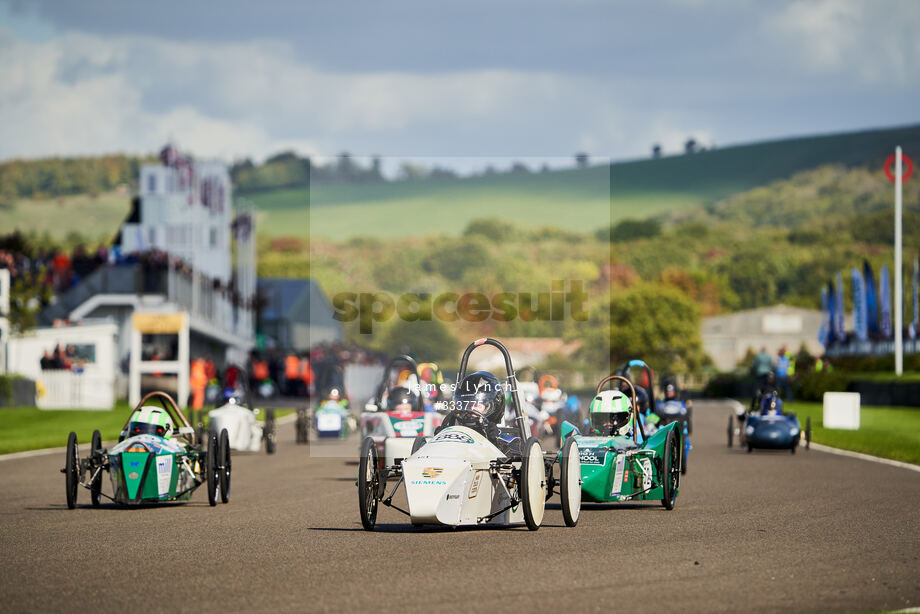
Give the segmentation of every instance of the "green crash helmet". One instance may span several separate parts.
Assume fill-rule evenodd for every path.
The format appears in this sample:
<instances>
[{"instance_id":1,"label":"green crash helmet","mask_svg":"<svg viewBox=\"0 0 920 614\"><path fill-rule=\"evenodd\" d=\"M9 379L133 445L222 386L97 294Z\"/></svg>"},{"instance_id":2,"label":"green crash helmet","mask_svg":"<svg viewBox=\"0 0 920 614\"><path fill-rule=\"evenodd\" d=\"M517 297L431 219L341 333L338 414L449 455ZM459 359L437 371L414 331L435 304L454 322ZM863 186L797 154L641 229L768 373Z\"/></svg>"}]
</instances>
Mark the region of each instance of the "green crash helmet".
<instances>
[{"instance_id":1,"label":"green crash helmet","mask_svg":"<svg viewBox=\"0 0 920 614\"><path fill-rule=\"evenodd\" d=\"M606 436L626 436L630 433L631 427L632 408L628 397L622 392L618 390L606 390L597 394L590 404L589 413L592 428L599 433Z\"/></svg>"},{"instance_id":2,"label":"green crash helmet","mask_svg":"<svg viewBox=\"0 0 920 614\"><path fill-rule=\"evenodd\" d=\"M130 418L126 435L128 437L132 437L143 434L157 435L166 439L170 438L174 427L173 423L167 412L160 408L148 406L144 406L134 411Z\"/></svg>"}]
</instances>

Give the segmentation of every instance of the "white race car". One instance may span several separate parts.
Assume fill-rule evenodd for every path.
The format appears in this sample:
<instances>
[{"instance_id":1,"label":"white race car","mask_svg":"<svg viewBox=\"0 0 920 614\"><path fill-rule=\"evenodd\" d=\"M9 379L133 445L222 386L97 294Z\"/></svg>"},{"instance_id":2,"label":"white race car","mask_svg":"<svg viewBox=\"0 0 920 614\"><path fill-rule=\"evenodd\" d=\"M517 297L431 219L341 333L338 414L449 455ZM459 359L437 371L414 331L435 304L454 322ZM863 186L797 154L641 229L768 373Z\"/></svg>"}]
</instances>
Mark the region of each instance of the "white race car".
<instances>
[{"instance_id":1,"label":"white race car","mask_svg":"<svg viewBox=\"0 0 920 614\"><path fill-rule=\"evenodd\" d=\"M467 348L462 357L458 382L465 380L469 355L477 347L489 344L503 353L507 375L506 386L513 409L513 426L497 426L485 424L485 418L474 411L453 405L445 420L447 425L430 438L418 434L408 458L389 466L382 462L373 438L367 436L362 443L358 477L359 507L363 528L374 530L379 503L405 513L414 525L431 524L453 526L492 524L503 525L525 525L531 530L537 530L543 519L546 501L552 494L557 482L553 475L557 453L544 454L538 440L527 433L510 354L498 340L484 338L476 341ZM576 445L568 445L561 455L561 478L559 482L564 520L568 526L576 526L581 504L580 457ZM392 500L401 483L404 487L409 510L403 510L393 505ZM385 493L388 477L398 481L389 493ZM451 417L461 415L465 425L454 425ZM491 439L483 433L497 431L497 438ZM467 426L477 415L481 423ZM509 444L505 452L497 446L503 442Z\"/></svg>"},{"instance_id":2,"label":"white race car","mask_svg":"<svg viewBox=\"0 0 920 614\"><path fill-rule=\"evenodd\" d=\"M443 414L435 411L425 411L424 398L420 387L418 374L419 370L416 361L409 356L403 355L391 360L384 372L375 397L365 405L365 411L361 417L361 429L362 437L371 437L376 443L378 456L383 457L385 466L391 466L410 456L415 438L419 435L431 436L443 420ZM401 407L397 404L397 399L390 398L391 375L398 369L409 370L413 375L393 389L407 392L411 397L411 402Z\"/></svg>"},{"instance_id":3,"label":"white race car","mask_svg":"<svg viewBox=\"0 0 920 614\"><path fill-rule=\"evenodd\" d=\"M229 445L232 450L254 452L260 451L264 441L267 454L275 453L275 418L273 408L266 409L264 424L257 419L262 410L253 407L248 387L244 384L228 394L224 404L208 412L208 431L211 436L216 436L223 429L227 430L229 438Z\"/></svg>"}]
</instances>

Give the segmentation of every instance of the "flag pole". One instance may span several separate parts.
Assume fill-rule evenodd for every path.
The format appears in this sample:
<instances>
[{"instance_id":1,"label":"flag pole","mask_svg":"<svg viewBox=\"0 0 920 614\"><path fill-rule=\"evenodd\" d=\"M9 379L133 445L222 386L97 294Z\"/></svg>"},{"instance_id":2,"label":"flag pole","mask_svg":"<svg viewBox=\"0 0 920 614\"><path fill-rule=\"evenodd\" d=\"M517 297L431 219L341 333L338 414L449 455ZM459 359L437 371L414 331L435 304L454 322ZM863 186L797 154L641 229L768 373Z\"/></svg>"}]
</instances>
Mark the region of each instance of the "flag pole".
<instances>
[{"instance_id":1,"label":"flag pole","mask_svg":"<svg viewBox=\"0 0 920 614\"><path fill-rule=\"evenodd\" d=\"M902 174L902 148L897 145L895 155L895 210L894 214L895 222L895 252L894 256L895 262L894 271L895 283L895 315L894 319L895 337L895 374L900 377L903 372L903 334L902 293Z\"/></svg>"}]
</instances>

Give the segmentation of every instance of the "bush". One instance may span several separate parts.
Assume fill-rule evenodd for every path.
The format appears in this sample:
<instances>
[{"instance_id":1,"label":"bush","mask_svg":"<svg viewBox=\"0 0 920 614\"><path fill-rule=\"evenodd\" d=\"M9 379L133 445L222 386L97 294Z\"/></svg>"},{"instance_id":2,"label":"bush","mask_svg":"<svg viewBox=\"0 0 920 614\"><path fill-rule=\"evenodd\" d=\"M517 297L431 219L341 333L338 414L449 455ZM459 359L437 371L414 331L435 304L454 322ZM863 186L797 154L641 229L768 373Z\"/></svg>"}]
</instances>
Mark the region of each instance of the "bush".
<instances>
[{"instance_id":1,"label":"bush","mask_svg":"<svg viewBox=\"0 0 920 614\"><path fill-rule=\"evenodd\" d=\"M755 381L752 375L735 372L733 373L720 373L711 378L706 384L703 390L703 396L706 398L748 398L753 396Z\"/></svg>"},{"instance_id":2,"label":"bush","mask_svg":"<svg viewBox=\"0 0 920 614\"><path fill-rule=\"evenodd\" d=\"M801 373L798 378L798 398L802 400L811 401L822 401L825 392L839 392L846 391L852 380L852 375L846 372L838 371L821 371L819 372L809 372Z\"/></svg>"}]
</instances>

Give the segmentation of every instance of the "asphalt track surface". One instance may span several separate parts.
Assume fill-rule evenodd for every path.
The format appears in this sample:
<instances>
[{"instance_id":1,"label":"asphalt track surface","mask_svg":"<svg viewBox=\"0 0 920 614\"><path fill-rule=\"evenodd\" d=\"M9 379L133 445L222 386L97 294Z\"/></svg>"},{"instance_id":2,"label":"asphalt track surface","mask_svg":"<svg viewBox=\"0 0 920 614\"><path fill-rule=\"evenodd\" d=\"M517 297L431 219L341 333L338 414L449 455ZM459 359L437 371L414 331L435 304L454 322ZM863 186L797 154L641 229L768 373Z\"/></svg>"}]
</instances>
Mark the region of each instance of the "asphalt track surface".
<instances>
[{"instance_id":1,"label":"asphalt track surface","mask_svg":"<svg viewBox=\"0 0 920 614\"><path fill-rule=\"evenodd\" d=\"M519 528L413 529L397 511L381 508L375 533L361 530L355 485L357 441L296 447L292 425L281 428L277 455L235 455L230 504L208 507L203 487L188 504L134 509L90 508L88 492L81 489L78 509L66 510L61 455L2 461L0 472L0 611L320 611L630 611L881 611L920 606L920 472L814 451L748 453L725 445L726 404L697 403L689 472L682 482L676 508L668 513L658 504L584 506L578 527L566 529L555 497L538 532Z\"/></svg>"}]
</instances>

